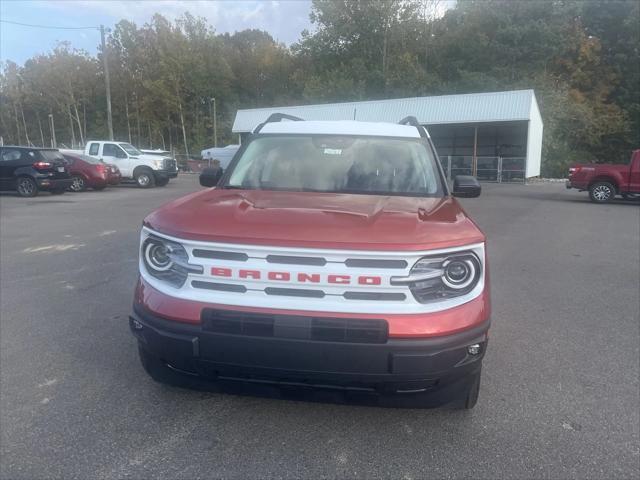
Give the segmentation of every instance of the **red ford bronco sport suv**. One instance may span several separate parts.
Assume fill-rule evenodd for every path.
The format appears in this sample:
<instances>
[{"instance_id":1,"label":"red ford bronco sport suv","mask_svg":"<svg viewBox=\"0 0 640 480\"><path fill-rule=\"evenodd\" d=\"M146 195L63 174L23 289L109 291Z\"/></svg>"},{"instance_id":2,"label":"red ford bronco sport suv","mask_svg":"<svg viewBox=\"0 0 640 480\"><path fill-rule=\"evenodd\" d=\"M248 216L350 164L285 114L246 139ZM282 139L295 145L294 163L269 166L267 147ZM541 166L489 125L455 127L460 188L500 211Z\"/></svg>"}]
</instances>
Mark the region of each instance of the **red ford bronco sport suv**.
<instances>
[{"instance_id":1,"label":"red ford bronco sport suv","mask_svg":"<svg viewBox=\"0 0 640 480\"><path fill-rule=\"evenodd\" d=\"M141 234L139 271L130 328L138 340L143 368L157 381L173 383L189 378L198 383L206 379L335 390L376 399L376 404L425 407L454 402L471 409L477 401L490 317L490 299L485 237L453 196L478 197L481 188L474 177L456 177L452 192L447 184L428 133L412 116L397 124L344 121L305 121L276 113L256 128L224 172L218 167L204 170L200 178L201 185L214 188L196 192L165 205L145 218Z\"/></svg>"}]
</instances>

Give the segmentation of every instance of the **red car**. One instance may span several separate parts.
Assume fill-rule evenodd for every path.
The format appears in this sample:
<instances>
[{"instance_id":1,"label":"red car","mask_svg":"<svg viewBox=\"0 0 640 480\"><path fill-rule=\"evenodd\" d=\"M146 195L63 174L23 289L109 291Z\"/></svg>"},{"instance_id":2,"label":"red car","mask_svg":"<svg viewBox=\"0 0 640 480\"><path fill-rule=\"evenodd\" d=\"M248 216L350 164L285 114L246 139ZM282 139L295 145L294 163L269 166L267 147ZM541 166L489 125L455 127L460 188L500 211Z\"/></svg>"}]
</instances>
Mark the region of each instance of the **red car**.
<instances>
[{"instance_id":1,"label":"red car","mask_svg":"<svg viewBox=\"0 0 640 480\"><path fill-rule=\"evenodd\" d=\"M632 154L630 163L625 165L611 164L576 164L569 168L569 178L565 184L568 189L574 188L580 191L588 191L591 200L596 203L605 203L611 201L616 195L620 195L624 198L640 198L640 150L635 150Z\"/></svg>"},{"instance_id":2,"label":"red car","mask_svg":"<svg viewBox=\"0 0 640 480\"><path fill-rule=\"evenodd\" d=\"M218 380L330 390L374 398L377 404L428 407L453 401L472 409L478 398L482 361L487 345L491 311L485 236L454 198L480 196L480 186L474 177L458 176L450 190L429 135L413 116L398 124L277 120L292 116L274 115L256 129L224 173L220 167L205 169L199 178L202 186L215 187L172 201L149 215L143 222L140 250L139 273L129 328L137 338L142 365L154 380L172 383Z\"/></svg>"},{"instance_id":3,"label":"red car","mask_svg":"<svg viewBox=\"0 0 640 480\"><path fill-rule=\"evenodd\" d=\"M79 153L62 152L68 165L68 169L73 180L73 184L69 187L72 191L79 192L91 188L95 190L102 190L109 185L116 185L120 183L121 179L121 174L117 166L111 164L107 164L95 158Z\"/></svg>"}]
</instances>

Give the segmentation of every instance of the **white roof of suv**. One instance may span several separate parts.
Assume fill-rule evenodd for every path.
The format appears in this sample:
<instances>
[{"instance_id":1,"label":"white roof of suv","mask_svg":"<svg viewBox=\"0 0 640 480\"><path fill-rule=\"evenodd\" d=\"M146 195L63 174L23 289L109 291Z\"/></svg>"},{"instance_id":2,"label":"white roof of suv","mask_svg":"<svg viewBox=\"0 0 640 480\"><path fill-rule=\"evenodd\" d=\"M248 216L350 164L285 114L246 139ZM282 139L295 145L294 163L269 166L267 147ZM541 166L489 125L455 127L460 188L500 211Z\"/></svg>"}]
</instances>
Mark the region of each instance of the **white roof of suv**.
<instances>
[{"instance_id":1,"label":"white roof of suv","mask_svg":"<svg viewBox=\"0 0 640 480\"><path fill-rule=\"evenodd\" d=\"M376 136L416 138L420 138L420 134L418 130L415 126L403 125L391 123L373 122L347 121L286 121L266 123L262 128L259 133L270 134L306 134L339 135Z\"/></svg>"}]
</instances>

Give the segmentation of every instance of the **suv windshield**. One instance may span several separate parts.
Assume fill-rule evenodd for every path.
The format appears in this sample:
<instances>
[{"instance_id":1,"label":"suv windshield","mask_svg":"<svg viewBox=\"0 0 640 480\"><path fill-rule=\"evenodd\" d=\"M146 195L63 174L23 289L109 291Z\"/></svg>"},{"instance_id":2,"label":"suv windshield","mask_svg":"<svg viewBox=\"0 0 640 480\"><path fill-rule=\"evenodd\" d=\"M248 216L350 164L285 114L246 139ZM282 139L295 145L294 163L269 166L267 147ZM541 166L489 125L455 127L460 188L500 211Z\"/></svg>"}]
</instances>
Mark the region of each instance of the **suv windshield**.
<instances>
[{"instance_id":1,"label":"suv windshield","mask_svg":"<svg viewBox=\"0 0 640 480\"><path fill-rule=\"evenodd\" d=\"M139 151L139 150L130 144L126 143L120 143L119 146L123 149L130 155L138 156L143 154Z\"/></svg>"},{"instance_id":2,"label":"suv windshield","mask_svg":"<svg viewBox=\"0 0 640 480\"><path fill-rule=\"evenodd\" d=\"M226 187L249 189L333 192L377 194L443 196L443 191L435 158L422 140L372 137L342 136L266 135L251 141L234 167Z\"/></svg>"}]
</instances>

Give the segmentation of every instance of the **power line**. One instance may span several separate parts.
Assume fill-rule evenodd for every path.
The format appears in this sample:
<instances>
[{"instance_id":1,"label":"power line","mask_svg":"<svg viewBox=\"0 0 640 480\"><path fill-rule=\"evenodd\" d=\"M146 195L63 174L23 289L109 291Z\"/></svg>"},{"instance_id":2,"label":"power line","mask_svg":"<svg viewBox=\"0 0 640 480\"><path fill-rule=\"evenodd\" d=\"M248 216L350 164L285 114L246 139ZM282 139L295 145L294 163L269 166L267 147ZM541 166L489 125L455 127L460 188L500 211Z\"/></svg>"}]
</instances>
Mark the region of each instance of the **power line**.
<instances>
[{"instance_id":1,"label":"power line","mask_svg":"<svg viewBox=\"0 0 640 480\"><path fill-rule=\"evenodd\" d=\"M17 25L29 27L50 29L69 30L85 30L89 29L98 30L99 28L98 26L78 27L70 27L56 26L46 25L30 24L18 22L7 20L0 20L0 22L4 23Z\"/></svg>"}]
</instances>

